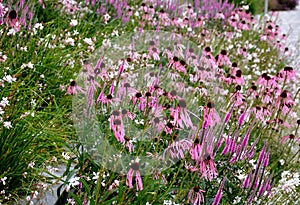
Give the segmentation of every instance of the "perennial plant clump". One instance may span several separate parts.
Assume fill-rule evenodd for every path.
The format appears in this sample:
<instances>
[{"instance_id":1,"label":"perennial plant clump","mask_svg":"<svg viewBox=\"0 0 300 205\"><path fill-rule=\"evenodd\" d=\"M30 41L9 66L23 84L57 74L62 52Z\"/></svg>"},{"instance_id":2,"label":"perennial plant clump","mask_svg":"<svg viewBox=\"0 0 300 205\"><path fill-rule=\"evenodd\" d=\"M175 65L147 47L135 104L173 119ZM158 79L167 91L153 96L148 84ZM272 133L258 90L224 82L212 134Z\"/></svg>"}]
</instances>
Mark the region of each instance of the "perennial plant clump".
<instances>
[{"instance_id":1,"label":"perennial plant clump","mask_svg":"<svg viewBox=\"0 0 300 205\"><path fill-rule=\"evenodd\" d=\"M53 179L61 181L57 204L263 204L288 204L292 195L296 200L299 193L299 133L300 119L298 110L299 106L298 70L290 65L291 50L284 44L287 37L271 18L263 22L253 16L246 6L239 8L225 1L195 1L191 2L150 0L140 1L111 0L105 1L43 1L33 4L22 0L14 5L1 3L1 44L0 59L2 83L0 109L1 118L0 202L4 204L19 200L22 195L29 204L39 203ZM58 164L67 164L63 178L56 177Z\"/></svg>"}]
</instances>

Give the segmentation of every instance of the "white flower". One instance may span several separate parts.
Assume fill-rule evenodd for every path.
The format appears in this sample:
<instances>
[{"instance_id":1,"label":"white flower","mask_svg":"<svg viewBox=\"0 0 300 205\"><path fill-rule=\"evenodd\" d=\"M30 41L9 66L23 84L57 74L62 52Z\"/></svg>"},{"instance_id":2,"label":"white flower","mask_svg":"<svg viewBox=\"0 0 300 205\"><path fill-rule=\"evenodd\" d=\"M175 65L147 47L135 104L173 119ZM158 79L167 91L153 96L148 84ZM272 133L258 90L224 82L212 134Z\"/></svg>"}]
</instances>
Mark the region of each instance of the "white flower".
<instances>
[{"instance_id":1,"label":"white flower","mask_svg":"<svg viewBox=\"0 0 300 205\"><path fill-rule=\"evenodd\" d=\"M285 161L282 159L280 159L279 162L281 165L284 165Z\"/></svg>"},{"instance_id":2,"label":"white flower","mask_svg":"<svg viewBox=\"0 0 300 205\"><path fill-rule=\"evenodd\" d=\"M9 83L15 82L16 80L17 79L11 76L12 75L8 75L3 78L3 79Z\"/></svg>"},{"instance_id":3,"label":"white flower","mask_svg":"<svg viewBox=\"0 0 300 205\"><path fill-rule=\"evenodd\" d=\"M70 45L72 46L76 45L75 44L74 45L75 41L74 39L69 37L69 39L68 37L65 41L65 43Z\"/></svg>"},{"instance_id":4,"label":"white flower","mask_svg":"<svg viewBox=\"0 0 300 205\"><path fill-rule=\"evenodd\" d=\"M5 121L3 126L8 129L12 128L11 122L9 121Z\"/></svg>"},{"instance_id":5,"label":"white flower","mask_svg":"<svg viewBox=\"0 0 300 205\"><path fill-rule=\"evenodd\" d=\"M76 19L72 19L70 23L70 27L71 25L72 27L78 25L78 21Z\"/></svg>"},{"instance_id":6,"label":"white flower","mask_svg":"<svg viewBox=\"0 0 300 205\"><path fill-rule=\"evenodd\" d=\"M68 204L75 205L75 200L70 198L68 198L67 201Z\"/></svg>"},{"instance_id":7,"label":"white flower","mask_svg":"<svg viewBox=\"0 0 300 205\"><path fill-rule=\"evenodd\" d=\"M3 97L1 103L0 101L0 105L3 107L7 107L5 106L9 105L8 97Z\"/></svg>"},{"instance_id":8,"label":"white flower","mask_svg":"<svg viewBox=\"0 0 300 205\"><path fill-rule=\"evenodd\" d=\"M25 178L26 178L28 173L26 172L25 172L21 175Z\"/></svg>"},{"instance_id":9,"label":"white flower","mask_svg":"<svg viewBox=\"0 0 300 205\"><path fill-rule=\"evenodd\" d=\"M79 185L79 181L80 177L76 177L72 178L69 182L69 185L72 187Z\"/></svg>"},{"instance_id":10,"label":"white flower","mask_svg":"<svg viewBox=\"0 0 300 205\"><path fill-rule=\"evenodd\" d=\"M28 168L33 168L35 166L35 162L31 162L28 164Z\"/></svg>"},{"instance_id":11,"label":"white flower","mask_svg":"<svg viewBox=\"0 0 300 205\"><path fill-rule=\"evenodd\" d=\"M93 174L93 175L92 179L96 181L98 180L99 176L99 172L95 173L94 171ZM96 183L96 182L95 181L95 183Z\"/></svg>"},{"instance_id":12,"label":"white flower","mask_svg":"<svg viewBox=\"0 0 300 205\"><path fill-rule=\"evenodd\" d=\"M10 35L14 35L18 32L13 28L9 29L9 32L7 33L8 37Z\"/></svg>"},{"instance_id":13,"label":"white flower","mask_svg":"<svg viewBox=\"0 0 300 205\"><path fill-rule=\"evenodd\" d=\"M172 205L172 201L170 200L164 200L164 205Z\"/></svg>"},{"instance_id":14,"label":"white flower","mask_svg":"<svg viewBox=\"0 0 300 205\"><path fill-rule=\"evenodd\" d=\"M32 99L30 103L33 107L36 106L36 99Z\"/></svg>"},{"instance_id":15,"label":"white flower","mask_svg":"<svg viewBox=\"0 0 300 205\"><path fill-rule=\"evenodd\" d=\"M70 157L67 153L63 152L62 155L63 158L67 160L71 159L70 158Z\"/></svg>"},{"instance_id":16,"label":"white flower","mask_svg":"<svg viewBox=\"0 0 300 205\"><path fill-rule=\"evenodd\" d=\"M244 5L241 7L245 10L248 10L249 9L249 5Z\"/></svg>"},{"instance_id":17,"label":"white flower","mask_svg":"<svg viewBox=\"0 0 300 205\"><path fill-rule=\"evenodd\" d=\"M107 12L104 16L104 19L106 23L111 17Z\"/></svg>"},{"instance_id":18,"label":"white flower","mask_svg":"<svg viewBox=\"0 0 300 205\"><path fill-rule=\"evenodd\" d=\"M6 183L6 181L7 177L3 177L2 179L1 177L1 180L4 186Z\"/></svg>"},{"instance_id":19,"label":"white flower","mask_svg":"<svg viewBox=\"0 0 300 205\"><path fill-rule=\"evenodd\" d=\"M73 35L78 35L80 33L76 30L74 30Z\"/></svg>"},{"instance_id":20,"label":"white flower","mask_svg":"<svg viewBox=\"0 0 300 205\"><path fill-rule=\"evenodd\" d=\"M91 38L85 38L84 40L84 44L85 43L91 46L95 44L94 43Z\"/></svg>"},{"instance_id":21,"label":"white flower","mask_svg":"<svg viewBox=\"0 0 300 205\"><path fill-rule=\"evenodd\" d=\"M240 203L241 199L241 198L242 197L236 196L233 202L233 204L237 204Z\"/></svg>"},{"instance_id":22,"label":"white flower","mask_svg":"<svg viewBox=\"0 0 300 205\"><path fill-rule=\"evenodd\" d=\"M34 65L34 63L33 65L30 61L27 65L27 67L32 69Z\"/></svg>"},{"instance_id":23,"label":"white flower","mask_svg":"<svg viewBox=\"0 0 300 205\"><path fill-rule=\"evenodd\" d=\"M44 27L41 23L36 23L34 26L34 28L42 30Z\"/></svg>"},{"instance_id":24,"label":"white flower","mask_svg":"<svg viewBox=\"0 0 300 205\"><path fill-rule=\"evenodd\" d=\"M30 195L29 197L28 195L26 198L27 201L30 201L31 199Z\"/></svg>"},{"instance_id":25,"label":"white flower","mask_svg":"<svg viewBox=\"0 0 300 205\"><path fill-rule=\"evenodd\" d=\"M0 115L4 114L4 112L2 108L0 106Z\"/></svg>"}]
</instances>

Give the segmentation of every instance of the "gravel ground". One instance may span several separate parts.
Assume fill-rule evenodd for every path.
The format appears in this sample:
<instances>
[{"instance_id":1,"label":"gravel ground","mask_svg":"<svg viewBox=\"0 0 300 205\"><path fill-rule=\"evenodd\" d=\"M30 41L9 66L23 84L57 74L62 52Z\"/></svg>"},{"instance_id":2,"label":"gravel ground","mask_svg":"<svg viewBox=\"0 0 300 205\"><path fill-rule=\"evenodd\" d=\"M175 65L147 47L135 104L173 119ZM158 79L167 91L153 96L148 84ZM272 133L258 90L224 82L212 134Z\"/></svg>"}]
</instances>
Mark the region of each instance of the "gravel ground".
<instances>
[{"instance_id":1,"label":"gravel ground","mask_svg":"<svg viewBox=\"0 0 300 205\"><path fill-rule=\"evenodd\" d=\"M282 29L282 31L288 35L287 44L290 50L292 51L293 65L296 69L300 70L300 5L298 5L295 10L289 11L284 11L278 12L278 23Z\"/></svg>"}]
</instances>

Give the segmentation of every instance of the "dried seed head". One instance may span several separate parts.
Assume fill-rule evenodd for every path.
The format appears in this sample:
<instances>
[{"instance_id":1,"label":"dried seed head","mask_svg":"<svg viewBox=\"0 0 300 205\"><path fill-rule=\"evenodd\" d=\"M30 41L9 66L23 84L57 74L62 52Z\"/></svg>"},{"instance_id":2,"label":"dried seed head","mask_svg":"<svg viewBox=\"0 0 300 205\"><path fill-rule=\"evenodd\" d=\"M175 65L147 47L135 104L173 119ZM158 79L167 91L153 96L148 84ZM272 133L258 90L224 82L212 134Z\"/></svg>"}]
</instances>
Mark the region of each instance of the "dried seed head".
<instances>
[{"instance_id":1,"label":"dried seed head","mask_svg":"<svg viewBox=\"0 0 300 205\"><path fill-rule=\"evenodd\" d=\"M257 86L253 85L251 87L252 90L257 90Z\"/></svg>"},{"instance_id":2,"label":"dried seed head","mask_svg":"<svg viewBox=\"0 0 300 205\"><path fill-rule=\"evenodd\" d=\"M180 64L183 66L187 63L183 60L180 60Z\"/></svg>"},{"instance_id":3,"label":"dried seed head","mask_svg":"<svg viewBox=\"0 0 300 205\"><path fill-rule=\"evenodd\" d=\"M292 71L293 69L293 68L289 66L285 66L287 67L284 67L284 71Z\"/></svg>"},{"instance_id":4,"label":"dried seed head","mask_svg":"<svg viewBox=\"0 0 300 205\"><path fill-rule=\"evenodd\" d=\"M105 64L102 62L100 66L100 68L105 68Z\"/></svg>"}]
</instances>

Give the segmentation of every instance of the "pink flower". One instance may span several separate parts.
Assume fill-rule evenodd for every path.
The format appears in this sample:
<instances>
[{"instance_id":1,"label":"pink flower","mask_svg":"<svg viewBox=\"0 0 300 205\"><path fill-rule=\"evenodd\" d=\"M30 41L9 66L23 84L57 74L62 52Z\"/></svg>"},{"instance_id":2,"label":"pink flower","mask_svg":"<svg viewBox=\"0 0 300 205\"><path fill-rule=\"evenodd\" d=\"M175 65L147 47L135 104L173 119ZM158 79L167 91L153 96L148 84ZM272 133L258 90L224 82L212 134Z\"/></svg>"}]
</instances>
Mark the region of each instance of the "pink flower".
<instances>
[{"instance_id":1,"label":"pink flower","mask_svg":"<svg viewBox=\"0 0 300 205\"><path fill-rule=\"evenodd\" d=\"M121 100L128 96L133 96L137 91L137 90L131 87L130 83L129 83L125 81L126 82L122 82L121 86L118 89L117 94L117 98L119 98Z\"/></svg>"},{"instance_id":2,"label":"pink flower","mask_svg":"<svg viewBox=\"0 0 300 205\"><path fill-rule=\"evenodd\" d=\"M133 188L133 184L132 183L134 173L135 171L136 177L135 176L136 183L136 187L137 191L139 191L143 190L143 185L142 180L139 169L139 164L140 163L136 162L132 164L127 174L126 183L126 184L129 188Z\"/></svg>"},{"instance_id":3,"label":"pink flower","mask_svg":"<svg viewBox=\"0 0 300 205\"><path fill-rule=\"evenodd\" d=\"M199 186L195 186L194 188L189 191L188 196L188 201L194 205L200 205L204 203L204 194L203 196L204 191L200 189L200 187Z\"/></svg>"},{"instance_id":4,"label":"pink flower","mask_svg":"<svg viewBox=\"0 0 300 205\"><path fill-rule=\"evenodd\" d=\"M245 98L241 92L240 91L241 87L239 84L237 87L236 85L236 89L237 91L235 93L231 94L231 97L234 101L235 106L237 106L237 107L243 104L243 100L245 100Z\"/></svg>"},{"instance_id":5,"label":"pink flower","mask_svg":"<svg viewBox=\"0 0 300 205\"><path fill-rule=\"evenodd\" d=\"M132 98L132 100L135 106L136 105L138 104L138 106L139 110L144 111L144 110L146 107L147 103L147 99L143 97L142 98L142 94L141 92L137 92ZM138 103L139 101L139 104Z\"/></svg>"},{"instance_id":6,"label":"pink flower","mask_svg":"<svg viewBox=\"0 0 300 205\"><path fill-rule=\"evenodd\" d=\"M175 108L170 108L171 113L170 113L171 115L174 119L174 124L175 126L179 126L180 128L184 128L184 124L186 128L192 128L193 126L193 124L189 115L188 111L186 107L186 103L184 99L180 99L178 102L178 107L174 109Z\"/></svg>"},{"instance_id":7,"label":"pink flower","mask_svg":"<svg viewBox=\"0 0 300 205\"><path fill-rule=\"evenodd\" d=\"M135 150L134 149L132 142L128 136L125 136L125 145L130 153L131 153Z\"/></svg>"},{"instance_id":8,"label":"pink flower","mask_svg":"<svg viewBox=\"0 0 300 205\"><path fill-rule=\"evenodd\" d=\"M83 93L84 93L83 89L79 86L78 86L74 80L72 81L71 81L70 85L69 85L67 90L67 94L74 95L78 94L77 93L77 91L79 91Z\"/></svg>"},{"instance_id":9,"label":"pink flower","mask_svg":"<svg viewBox=\"0 0 300 205\"><path fill-rule=\"evenodd\" d=\"M292 140L299 142L297 143L300 143L300 138L296 138L294 134L289 134L291 135L287 135L283 137L282 138L280 142L282 143L287 141L289 138L290 142Z\"/></svg>"},{"instance_id":10,"label":"pink flower","mask_svg":"<svg viewBox=\"0 0 300 205\"><path fill-rule=\"evenodd\" d=\"M209 126L214 126L216 124L221 122L221 120L217 112L214 107L215 107L214 103L210 101L210 103L209 101L206 107L205 105L204 114L204 119L202 127L205 129L208 129Z\"/></svg>"},{"instance_id":11,"label":"pink flower","mask_svg":"<svg viewBox=\"0 0 300 205\"><path fill-rule=\"evenodd\" d=\"M122 116L119 111L115 110L114 112L113 110L111 117L109 119L110 125L110 129L112 129L117 140L122 143L126 140L124 139L125 135L125 132L123 123L122 118Z\"/></svg>"},{"instance_id":12,"label":"pink flower","mask_svg":"<svg viewBox=\"0 0 300 205\"><path fill-rule=\"evenodd\" d=\"M159 53L160 55L160 50L156 47L154 46L156 45L151 45L151 41L150 43L149 52L149 56L152 56L154 60L158 60L156 61L160 60Z\"/></svg>"},{"instance_id":13,"label":"pink flower","mask_svg":"<svg viewBox=\"0 0 300 205\"><path fill-rule=\"evenodd\" d=\"M171 158L176 159L183 159L185 157L186 151L187 153L190 149L192 145L192 142L190 140L186 139L180 139L182 140L175 139L173 143L169 145L165 151L164 150L163 156L164 160L166 158L167 154L169 154Z\"/></svg>"},{"instance_id":14,"label":"pink flower","mask_svg":"<svg viewBox=\"0 0 300 205\"><path fill-rule=\"evenodd\" d=\"M227 51L226 50L222 50L218 56L216 58L218 66L228 65L229 66L232 64L227 55Z\"/></svg>"},{"instance_id":15,"label":"pink flower","mask_svg":"<svg viewBox=\"0 0 300 205\"><path fill-rule=\"evenodd\" d=\"M89 76L88 79L88 84L86 85L87 87L88 102L88 106L91 107L93 102L95 91L96 93L97 87L100 87L99 83L95 81L93 76Z\"/></svg>"},{"instance_id":16,"label":"pink flower","mask_svg":"<svg viewBox=\"0 0 300 205\"><path fill-rule=\"evenodd\" d=\"M208 152L204 153L206 154L203 153L201 159L199 163L200 167L200 172L202 177L203 177L207 180L212 181L212 179L216 177L218 175L216 169L215 162L214 164L214 159L210 153Z\"/></svg>"},{"instance_id":17,"label":"pink flower","mask_svg":"<svg viewBox=\"0 0 300 205\"><path fill-rule=\"evenodd\" d=\"M192 159L198 162L200 161L200 156L201 158L203 146L201 144L200 146L200 141L197 137L196 139L190 150L191 159Z\"/></svg>"},{"instance_id":18,"label":"pink flower","mask_svg":"<svg viewBox=\"0 0 300 205\"><path fill-rule=\"evenodd\" d=\"M21 24L19 21L17 12L15 10L11 10L8 15L6 19L6 22L7 26L14 28L17 32L20 30Z\"/></svg>"}]
</instances>

